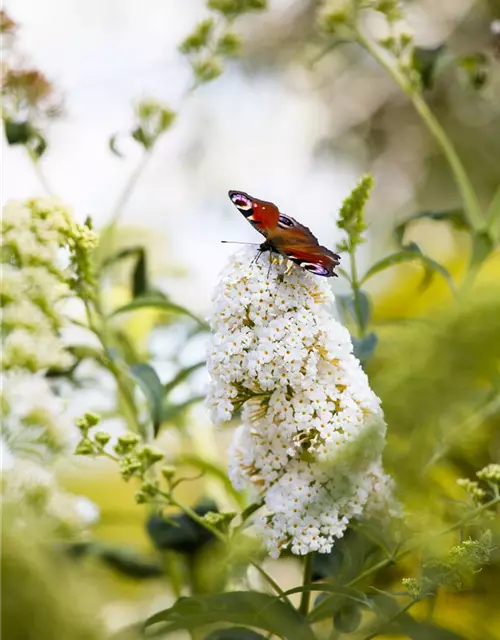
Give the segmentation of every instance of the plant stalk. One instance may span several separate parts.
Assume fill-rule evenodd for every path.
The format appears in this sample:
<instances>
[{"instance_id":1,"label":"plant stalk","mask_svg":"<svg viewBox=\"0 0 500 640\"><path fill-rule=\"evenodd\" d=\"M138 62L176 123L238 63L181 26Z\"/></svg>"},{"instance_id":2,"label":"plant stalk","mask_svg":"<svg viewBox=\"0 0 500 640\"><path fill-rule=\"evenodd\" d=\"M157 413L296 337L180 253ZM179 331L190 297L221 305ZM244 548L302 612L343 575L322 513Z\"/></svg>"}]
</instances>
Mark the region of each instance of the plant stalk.
<instances>
[{"instance_id":1,"label":"plant stalk","mask_svg":"<svg viewBox=\"0 0 500 640\"><path fill-rule=\"evenodd\" d=\"M355 26L355 32L358 43L384 68L397 84L411 100L417 112L440 147L447 160L452 171L463 201L465 213L472 229L477 232L485 229L486 223L477 195L471 183L463 165L451 141L421 95L411 85L398 68L392 65L387 57L383 55L382 50L371 41L359 28Z\"/></svg>"},{"instance_id":2,"label":"plant stalk","mask_svg":"<svg viewBox=\"0 0 500 640\"><path fill-rule=\"evenodd\" d=\"M313 553L311 552L305 556L304 561L303 579L302 583L304 587L311 584L312 579L313 557ZM308 589L302 592L300 601L299 610L301 614L305 617L308 615L310 605L311 591Z\"/></svg>"},{"instance_id":3,"label":"plant stalk","mask_svg":"<svg viewBox=\"0 0 500 640\"><path fill-rule=\"evenodd\" d=\"M358 276L355 251L355 247L350 246L349 251L351 274L351 286L353 291L355 312L358 329L359 338L363 338L366 333L363 318L361 305L360 286Z\"/></svg>"}]
</instances>

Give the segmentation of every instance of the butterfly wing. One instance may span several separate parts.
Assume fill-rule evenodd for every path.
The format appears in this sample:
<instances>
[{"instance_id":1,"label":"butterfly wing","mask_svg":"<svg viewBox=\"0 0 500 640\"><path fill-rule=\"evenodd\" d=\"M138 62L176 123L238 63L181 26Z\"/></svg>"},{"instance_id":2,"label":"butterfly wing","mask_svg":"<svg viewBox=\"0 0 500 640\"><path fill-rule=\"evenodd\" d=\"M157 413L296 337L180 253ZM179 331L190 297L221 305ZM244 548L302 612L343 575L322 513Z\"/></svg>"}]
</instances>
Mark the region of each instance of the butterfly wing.
<instances>
[{"instance_id":1,"label":"butterfly wing","mask_svg":"<svg viewBox=\"0 0 500 640\"><path fill-rule=\"evenodd\" d=\"M266 238L274 231L277 225L280 214L278 208L273 203L257 199L244 192L231 190L228 194L232 202L251 224L255 228Z\"/></svg>"},{"instance_id":2,"label":"butterfly wing","mask_svg":"<svg viewBox=\"0 0 500 640\"><path fill-rule=\"evenodd\" d=\"M269 234L268 240L277 251L303 268L314 274L329 277L338 275L333 270L340 263L340 256L319 244L317 239L309 229L289 216L280 213L276 229Z\"/></svg>"},{"instance_id":3,"label":"butterfly wing","mask_svg":"<svg viewBox=\"0 0 500 640\"><path fill-rule=\"evenodd\" d=\"M309 229L289 216L281 214L277 206L270 202L257 199L244 192L231 190L228 194L232 202L251 224L266 238L265 249L271 249L277 251L303 268L314 274L329 277L338 275L333 270L340 263L340 257L325 247L320 245L315 237Z\"/></svg>"}]
</instances>

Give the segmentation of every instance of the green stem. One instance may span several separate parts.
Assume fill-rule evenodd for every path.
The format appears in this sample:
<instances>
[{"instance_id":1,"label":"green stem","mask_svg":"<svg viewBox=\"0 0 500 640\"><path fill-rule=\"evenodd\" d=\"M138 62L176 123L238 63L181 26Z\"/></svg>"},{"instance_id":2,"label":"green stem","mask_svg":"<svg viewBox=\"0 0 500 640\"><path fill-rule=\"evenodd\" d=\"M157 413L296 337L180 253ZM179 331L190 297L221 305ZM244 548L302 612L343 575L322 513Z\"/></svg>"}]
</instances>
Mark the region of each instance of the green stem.
<instances>
[{"instance_id":1,"label":"green stem","mask_svg":"<svg viewBox=\"0 0 500 640\"><path fill-rule=\"evenodd\" d=\"M304 564L303 579L302 583L304 587L311 584L312 580L313 557L314 557L312 552L306 555L304 559ZM302 592L301 597L299 608L300 613L305 617L308 615L309 611L310 601L311 595L311 591L308 589Z\"/></svg>"},{"instance_id":2,"label":"green stem","mask_svg":"<svg viewBox=\"0 0 500 640\"><path fill-rule=\"evenodd\" d=\"M345 585L352 586L367 577L392 564L421 547L422 541L417 542L402 550L397 553L392 557L386 558L371 567L367 569ZM476 508L461 519L452 525L434 535L429 538L426 538L426 542L448 534L460 528L468 522L472 520L486 510L494 506L500 502L500 496L496 496L488 502Z\"/></svg>"},{"instance_id":3,"label":"green stem","mask_svg":"<svg viewBox=\"0 0 500 640\"><path fill-rule=\"evenodd\" d=\"M261 575L279 596L279 597L284 599L290 606L293 606L283 590L281 588L274 580L258 563L254 561L250 561L250 563Z\"/></svg>"},{"instance_id":4,"label":"green stem","mask_svg":"<svg viewBox=\"0 0 500 640\"><path fill-rule=\"evenodd\" d=\"M417 601L416 600L412 600L394 615L390 618L382 623L378 628L378 629L366 636L363 640L371 640L382 633L386 628L400 616L409 610Z\"/></svg>"},{"instance_id":5,"label":"green stem","mask_svg":"<svg viewBox=\"0 0 500 640\"><path fill-rule=\"evenodd\" d=\"M356 27L355 32L358 42L388 73L396 83L410 98L416 110L442 150L454 175L456 183L463 201L465 213L472 229L477 232L485 229L485 220L476 194L463 165L452 143L423 98L415 89L398 68L394 66L380 48L376 45Z\"/></svg>"},{"instance_id":6,"label":"green stem","mask_svg":"<svg viewBox=\"0 0 500 640\"><path fill-rule=\"evenodd\" d=\"M112 211L109 227L114 227L117 223L123 211L125 206L133 191L139 179L146 168L153 154L154 146L144 152L139 162L136 166L127 180L120 194Z\"/></svg>"},{"instance_id":7,"label":"green stem","mask_svg":"<svg viewBox=\"0 0 500 640\"><path fill-rule=\"evenodd\" d=\"M351 286L353 291L354 301L354 306L359 335L359 338L363 338L366 334L361 305L360 287L360 283L358 279L357 265L356 262L355 247L350 246L349 252L351 273Z\"/></svg>"},{"instance_id":8,"label":"green stem","mask_svg":"<svg viewBox=\"0 0 500 640\"><path fill-rule=\"evenodd\" d=\"M89 301L85 301L85 306L88 324L89 328L99 340L104 351L106 366L115 379L120 394L123 399L128 415L128 421L136 432L143 435L143 427L138 418L136 405L127 379L124 373L109 355L109 345L104 328L105 324L105 319L99 314L101 322L99 326L94 319L92 309Z\"/></svg>"},{"instance_id":9,"label":"green stem","mask_svg":"<svg viewBox=\"0 0 500 640\"><path fill-rule=\"evenodd\" d=\"M176 506L198 524L212 533L218 540L224 544L228 542L227 537L215 527L209 523L203 518L197 514L194 510L180 502L170 494L162 492L161 493L171 505ZM254 561L250 561L250 563L262 576L279 596L283 598L291 605L289 600L282 589L264 569L259 564Z\"/></svg>"},{"instance_id":10,"label":"green stem","mask_svg":"<svg viewBox=\"0 0 500 640\"><path fill-rule=\"evenodd\" d=\"M44 190L49 197L54 197L54 193L41 167L39 159L33 150L27 146L25 146L27 152L30 159L32 163L37 176Z\"/></svg>"}]
</instances>

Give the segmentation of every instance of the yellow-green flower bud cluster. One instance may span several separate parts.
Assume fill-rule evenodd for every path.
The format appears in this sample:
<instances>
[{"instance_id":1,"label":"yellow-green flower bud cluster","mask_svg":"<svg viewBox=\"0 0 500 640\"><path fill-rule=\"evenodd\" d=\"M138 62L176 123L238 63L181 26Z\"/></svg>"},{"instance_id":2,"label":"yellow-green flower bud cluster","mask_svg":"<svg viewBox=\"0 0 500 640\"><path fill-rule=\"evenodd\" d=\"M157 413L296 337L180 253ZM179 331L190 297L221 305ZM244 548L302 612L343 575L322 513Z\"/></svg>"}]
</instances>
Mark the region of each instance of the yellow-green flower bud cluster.
<instances>
[{"instance_id":1,"label":"yellow-green flower bud cluster","mask_svg":"<svg viewBox=\"0 0 500 640\"><path fill-rule=\"evenodd\" d=\"M218 77L223 71L223 59L238 56L241 50L241 39L237 34L230 30L230 24L238 17L246 13L265 9L267 5L266 0L209 0L208 7L212 11L222 17L222 21L216 18L208 18L198 23L194 29L182 42L179 47L180 51L187 56L193 71L195 85L206 83Z\"/></svg>"}]
</instances>

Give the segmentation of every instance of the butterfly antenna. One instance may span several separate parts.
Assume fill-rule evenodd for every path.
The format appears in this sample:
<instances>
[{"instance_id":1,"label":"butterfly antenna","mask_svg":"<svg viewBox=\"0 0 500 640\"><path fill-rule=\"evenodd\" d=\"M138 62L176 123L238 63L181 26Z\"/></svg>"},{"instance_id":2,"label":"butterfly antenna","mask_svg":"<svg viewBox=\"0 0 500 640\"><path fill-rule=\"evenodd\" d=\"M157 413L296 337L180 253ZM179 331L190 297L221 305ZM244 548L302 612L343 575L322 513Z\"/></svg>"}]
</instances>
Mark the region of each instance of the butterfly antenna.
<instances>
[{"instance_id":1,"label":"butterfly antenna","mask_svg":"<svg viewBox=\"0 0 500 640\"><path fill-rule=\"evenodd\" d=\"M247 245L258 246L258 243L245 242L235 241L228 241L222 240L221 243L225 243L238 244Z\"/></svg>"}]
</instances>

